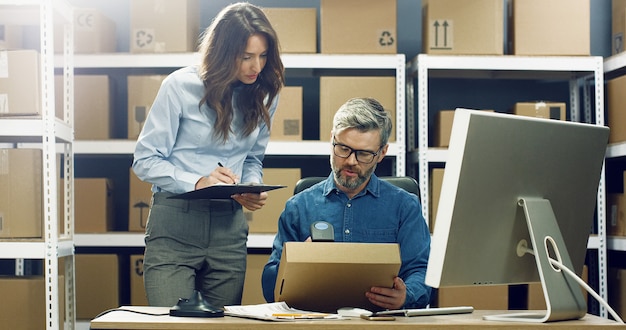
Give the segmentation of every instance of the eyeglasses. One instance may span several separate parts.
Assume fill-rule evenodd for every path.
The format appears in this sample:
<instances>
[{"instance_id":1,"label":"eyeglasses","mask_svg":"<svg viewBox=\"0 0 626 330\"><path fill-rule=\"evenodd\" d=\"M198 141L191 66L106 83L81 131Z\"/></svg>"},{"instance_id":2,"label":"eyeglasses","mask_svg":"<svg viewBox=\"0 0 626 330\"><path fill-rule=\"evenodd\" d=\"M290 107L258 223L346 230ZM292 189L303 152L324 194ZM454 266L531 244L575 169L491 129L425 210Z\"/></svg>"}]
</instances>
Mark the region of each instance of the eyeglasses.
<instances>
[{"instance_id":1,"label":"eyeglasses","mask_svg":"<svg viewBox=\"0 0 626 330\"><path fill-rule=\"evenodd\" d=\"M341 158L348 158L354 153L357 161L361 163L368 164L372 162L379 153L383 146L380 147L377 152L373 152L368 150L357 150L345 145L336 142L334 136L333 137L332 147L333 145L333 151L335 155Z\"/></svg>"}]
</instances>

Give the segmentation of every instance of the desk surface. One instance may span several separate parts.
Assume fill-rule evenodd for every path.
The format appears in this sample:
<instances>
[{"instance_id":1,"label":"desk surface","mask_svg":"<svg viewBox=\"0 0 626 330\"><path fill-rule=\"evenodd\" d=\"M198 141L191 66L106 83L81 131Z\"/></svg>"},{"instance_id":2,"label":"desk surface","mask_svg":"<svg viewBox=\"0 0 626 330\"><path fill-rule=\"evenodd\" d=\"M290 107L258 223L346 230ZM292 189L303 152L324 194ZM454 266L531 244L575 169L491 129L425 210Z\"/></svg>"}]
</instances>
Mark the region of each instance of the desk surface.
<instances>
[{"instance_id":1,"label":"desk surface","mask_svg":"<svg viewBox=\"0 0 626 330\"><path fill-rule=\"evenodd\" d=\"M510 329L531 329L541 327L552 327L569 330L595 328L606 328L620 325L611 320L592 315L586 315L582 320L545 323L523 323L486 321L481 318L485 315L504 314L508 311L484 311L480 310L469 314L446 315L414 317L397 317L395 321L370 321L359 319L335 320L301 320L290 322L275 322L247 319L227 316L222 318L173 317L166 315L159 316L140 314L124 311L114 311L103 315L91 321L90 329L179 329L183 330L200 329L247 329L251 330L282 329L324 329L335 330L358 329L396 329L400 328L455 329L482 329L487 328ZM155 307L125 306L122 308L142 312L156 314L166 314L170 311L168 307Z\"/></svg>"}]
</instances>

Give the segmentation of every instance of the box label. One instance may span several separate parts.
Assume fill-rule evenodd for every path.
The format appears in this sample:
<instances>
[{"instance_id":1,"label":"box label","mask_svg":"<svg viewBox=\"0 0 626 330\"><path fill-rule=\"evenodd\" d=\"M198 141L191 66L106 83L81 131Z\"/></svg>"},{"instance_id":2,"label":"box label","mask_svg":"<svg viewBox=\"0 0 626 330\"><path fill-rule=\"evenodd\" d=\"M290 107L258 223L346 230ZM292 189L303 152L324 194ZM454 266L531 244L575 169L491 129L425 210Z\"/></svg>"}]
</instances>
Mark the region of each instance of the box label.
<instances>
[{"instance_id":1,"label":"box label","mask_svg":"<svg viewBox=\"0 0 626 330\"><path fill-rule=\"evenodd\" d=\"M132 44L135 49L147 50L151 50L155 49L155 33L154 29L146 28L140 29L134 29L133 33L133 37Z\"/></svg>"}]
</instances>

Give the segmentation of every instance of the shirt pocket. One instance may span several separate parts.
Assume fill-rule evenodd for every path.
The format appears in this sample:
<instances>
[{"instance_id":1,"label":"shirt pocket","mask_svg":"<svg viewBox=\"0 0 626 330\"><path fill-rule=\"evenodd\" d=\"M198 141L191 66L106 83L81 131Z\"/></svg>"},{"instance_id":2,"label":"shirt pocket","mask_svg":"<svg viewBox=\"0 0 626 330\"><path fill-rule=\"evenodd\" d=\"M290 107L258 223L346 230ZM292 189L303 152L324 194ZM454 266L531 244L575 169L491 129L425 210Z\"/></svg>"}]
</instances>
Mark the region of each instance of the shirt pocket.
<instances>
[{"instance_id":1,"label":"shirt pocket","mask_svg":"<svg viewBox=\"0 0 626 330\"><path fill-rule=\"evenodd\" d=\"M357 241L377 243L396 243L397 241L398 232L397 228L361 228L355 232L355 240Z\"/></svg>"}]
</instances>

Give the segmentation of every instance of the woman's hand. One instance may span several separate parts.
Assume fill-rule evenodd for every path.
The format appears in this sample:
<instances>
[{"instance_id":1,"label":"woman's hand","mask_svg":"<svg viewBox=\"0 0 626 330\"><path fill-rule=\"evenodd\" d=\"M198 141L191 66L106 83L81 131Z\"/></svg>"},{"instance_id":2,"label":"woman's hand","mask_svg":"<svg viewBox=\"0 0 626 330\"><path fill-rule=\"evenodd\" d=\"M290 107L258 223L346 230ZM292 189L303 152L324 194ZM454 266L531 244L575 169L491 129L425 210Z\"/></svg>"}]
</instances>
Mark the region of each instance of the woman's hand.
<instances>
[{"instance_id":1,"label":"woman's hand","mask_svg":"<svg viewBox=\"0 0 626 330\"><path fill-rule=\"evenodd\" d=\"M196 182L195 187L196 190L204 188L210 186L218 184L234 184L239 182L239 177L235 174L228 168L219 166L221 167L218 167L206 177L202 177Z\"/></svg>"},{"instance_id":2,"label":"woman's hand","mask_svg":"<svg viewBox=\"0 0 626 330\"><path fill-rule=\"evenodd\" d=\"M249 193L237 194L230 196L235 200L241 204L244 207L249 210L254 211L262 208L265 204L268 196L267 192L263 192L258 194L256 193Z\"/></svg>"}]
</instances>

